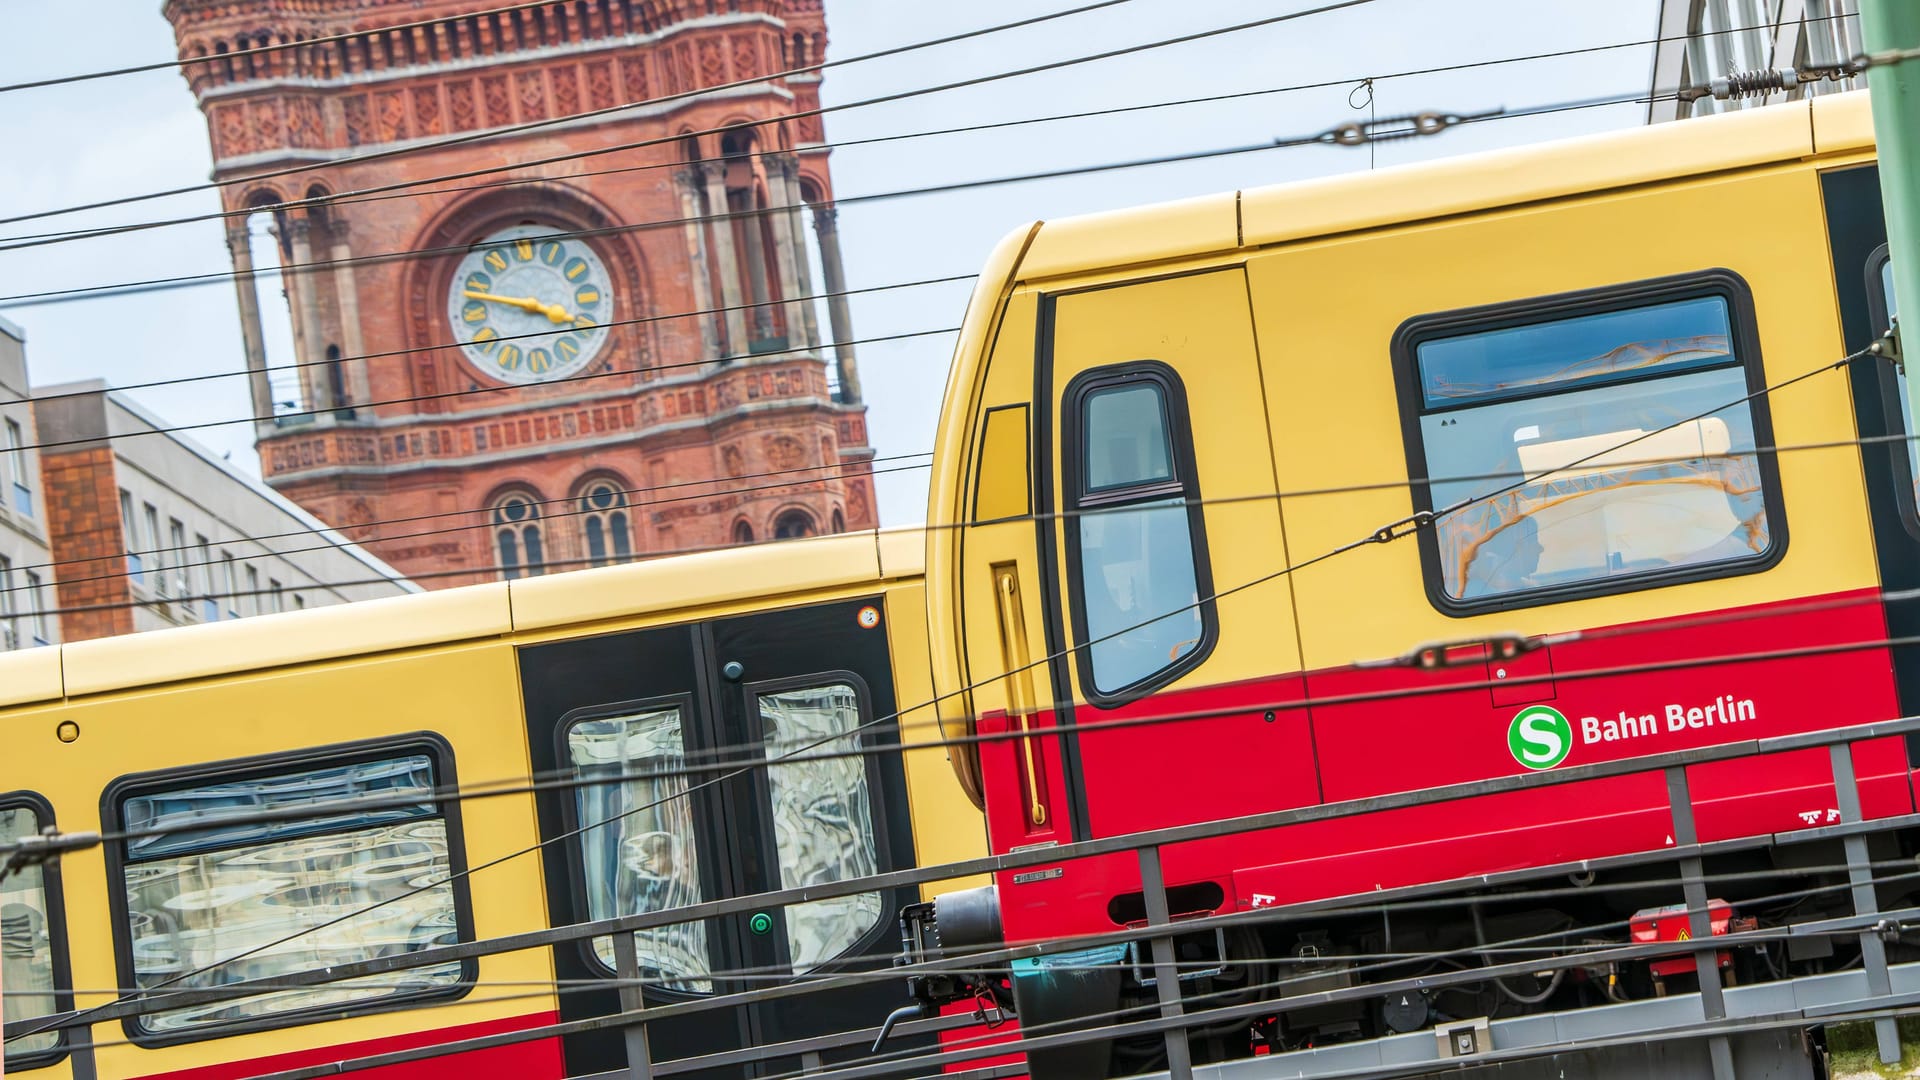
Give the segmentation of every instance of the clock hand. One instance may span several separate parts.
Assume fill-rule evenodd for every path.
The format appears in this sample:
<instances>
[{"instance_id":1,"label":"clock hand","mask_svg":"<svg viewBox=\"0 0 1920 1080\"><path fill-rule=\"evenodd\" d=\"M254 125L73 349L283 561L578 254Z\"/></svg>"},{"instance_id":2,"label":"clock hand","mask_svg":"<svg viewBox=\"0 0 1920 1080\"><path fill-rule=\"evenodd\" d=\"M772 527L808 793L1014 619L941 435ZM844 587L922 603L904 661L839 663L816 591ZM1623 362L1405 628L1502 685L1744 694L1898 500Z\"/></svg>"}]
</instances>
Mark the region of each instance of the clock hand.
<instances>
[{"instance_id":1,"label":"clock hand","mask_svg":"<svg viewBox=\"0 0 1920 1080\"><path fill-rule=\"evenodd\" d=\"M463 289L463 295L469 298L508 305L533 313L545 315L551 322L558 324L567 324L576 321L577 317L558 304L546 304L533 297L509 297Z\"/></svg>"}]
</instances>

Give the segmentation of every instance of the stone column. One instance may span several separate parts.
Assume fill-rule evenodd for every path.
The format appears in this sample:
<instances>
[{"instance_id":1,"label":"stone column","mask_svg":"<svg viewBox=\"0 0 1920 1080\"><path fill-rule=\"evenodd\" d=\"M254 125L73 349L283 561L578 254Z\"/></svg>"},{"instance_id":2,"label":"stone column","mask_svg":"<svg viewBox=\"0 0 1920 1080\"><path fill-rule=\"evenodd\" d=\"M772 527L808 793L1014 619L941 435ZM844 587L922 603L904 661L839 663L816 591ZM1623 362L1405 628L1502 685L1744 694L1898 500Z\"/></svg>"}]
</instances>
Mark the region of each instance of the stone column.
<instances>
[{"instance_id":1,"label":"stone column","mask_svg":"<svg viewBox=\"0 0 1920 1080\"><path fill-rule=\"evenodd\" d=\"M830 327L835 343L835 352L842 402L851 404L863 401L852 339L852 329L843 266L837 232L837 211L829 205L815 209L815 227L819 240L826 290L832 295L829 300Z\"/></svg>"},{"instance_id":2,"label":"stone column","mask_svg":"<svg viewBox=\"0 0 1920 1080\"><path fill-rule=\"evenodd\" d=\"M804 294L796 265L804 256L804 250L795 247L792 229L792 172L790 160L784 157L768 158L768 210L766 223L774 238L774 255L789 348L807 348L811 346L805 330L805 305L800 299Z\"/></svg>"},{"instance_id":3,"label":"stone column","mask_svg":"<svg viewBox=\"0 0 1920 1080\"><path fill-rule=\"evenodd\" d=\"M703 358L711 358L722 355L717 324L718 315L712 311L711 266L706 249L704 223L700 220L699 201L700 180L693 168L675 172L676 185L679 192L696 309L701 313L695 319L701 341Z\"/></svg>"},{"instance_id":4,"label":"stone column","mask_svg":"<svg viewBox=\"0 0 1920 1080\"><path fill-rule=\"evenodd\" d=\"M773 336L770 280L768 274L764 224L766 213L764 206L758 206L750 212L734 217L728 224L738 226L735 242L743 247L745 256L745 268L752 308L749 313L753 340L765 340Z\"/></svg>"},{"instance_id":5,"label":"stone column","mask_svg":"<svg viewBox=\"0 0 1920 1080\"><path fill-rule=\"evenodd\" d=\"M357 300L357 285L351 260L351 252L345 223L335 218L330 225L334 281L342 326L342 346L346 355L345 385L352 401L334 403L336 407L347 405L364 406L373 399Z\"/></svg>"},{"instance_id":6,"label":"stone column","mask_svg":"<svg viewBox=\"0 0 1920 1080\"><path fill-rule=\"evenodd\" d=\"M700 166L706 183L709 222L712 226L714 261L720 280L723 306L728 309L723 315L728 337L725 346L728 354L746 355L748 336L738 270L739 266L733 240L732 218L728 215L724 163L708 162Z\"/></svg>"},{"instance_id":7,"label":"stone column","mask_svg":"<svg viewBox=\"0 0 1920 1080\"><path fill-rule=\"evenodd\" d=\"M803 344L810 349L817 350L821 344L816 311L815 289L811 276L808 239L803 213L805 205L803 192L798 181L798 160L788 158L784 169L788 187L787 212L787 226L791 235L801 304L802 326L804 331Z\"/></svg>"},{"instance_id":8,"label":"stone column","mask_svg":"<svg viewBox=\"0 0 1920 1080\"><path fill-rule=\"evenodd\" d=\"M249 384L250 398L258 432L264 433L272 431L273 399L267 374L263 331L261 326L256 283L251 257L247 218L235 218L228 221L227 241L235 273L235 282L240 314L245 368Z\"/></svg>"},{"instance_id":9,"label":"stone column","mask_svg":"<svg viewBox=\"0 0 1920 1080\"><path fill-rule=\"evenodd\" d=\"M282 273L292 311L300 380L304 393L303 407L315 412L315 419L334 407L324 367L325 347L321 340L320 321L315 295L315 270L297 269ZM303 214L288 221L292 266L305 268L314 262L310 240L310 223Z\"/></svg>"}]
</instances>

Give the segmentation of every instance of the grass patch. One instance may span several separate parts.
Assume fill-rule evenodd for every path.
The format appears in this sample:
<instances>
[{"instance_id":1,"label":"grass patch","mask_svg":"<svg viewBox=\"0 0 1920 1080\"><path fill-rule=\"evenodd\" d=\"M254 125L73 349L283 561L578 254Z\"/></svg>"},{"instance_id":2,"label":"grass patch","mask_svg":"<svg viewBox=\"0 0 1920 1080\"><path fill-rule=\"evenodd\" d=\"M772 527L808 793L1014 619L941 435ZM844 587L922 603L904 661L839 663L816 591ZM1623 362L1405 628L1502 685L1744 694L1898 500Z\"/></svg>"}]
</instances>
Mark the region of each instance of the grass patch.
<instances>
[{"instance_id":1,"label":"grass patch","mask_svg":"<svg viewBox=\"0 0 1920 1080\"><path fill-rule=\"evenodd\" d=\"M1920 1063L1920 1017L1903 1017L1896 1021L1903 1053L1903 1063L1885 1066L1879 1061L1874 1027L1870 1020L1827 1025L1826 1032L1830 1073L1836 1077L1853 1074L1890 1078L1907 1077L1909 1068Z\"/></svg>"}]
</instances>

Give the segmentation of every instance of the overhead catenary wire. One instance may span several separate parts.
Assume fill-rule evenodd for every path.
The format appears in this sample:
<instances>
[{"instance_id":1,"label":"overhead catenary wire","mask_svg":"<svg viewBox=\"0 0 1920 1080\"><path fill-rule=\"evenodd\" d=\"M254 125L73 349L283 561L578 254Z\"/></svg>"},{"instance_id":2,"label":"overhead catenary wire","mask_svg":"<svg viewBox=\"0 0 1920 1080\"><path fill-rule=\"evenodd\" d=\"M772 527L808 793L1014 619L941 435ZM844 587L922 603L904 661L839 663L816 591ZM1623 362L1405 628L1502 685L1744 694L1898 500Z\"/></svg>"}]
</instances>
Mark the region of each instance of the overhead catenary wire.
<instances>
[{"instance_id":1,"label":"overhead catenary wire","mask_svg":"<svg viewBox=\"0 0 1920 1080\"><path fill-rule=\"evenodd\" d=\"M809 149L836 149L1116 115L1320 89L1552 59L1687 40L1687 36L1669 36L1408 69L1375 75L1355 76L1186 98L859 138L810 145ZM605 169L570 171L562 177L518 177L479 184L377 193L368 195L330 194L320 197L148 221L0 238L0 251L125 233L130 231L234 218L302 206L337 207L372 202L520 186L731 161L725 156L681 161L660 161ZM1706 36L1740 33L1753 27L1702 32ZM282 272L278 267L253 271L257 277L269 277ZM1847 17L1841 15L1809 17L1809 23ZM756 151L757 156L776 156L777 151Z\"/></svg>"},{"instance_id":2,"label":"overhead catenary wire","mask_svg":"<svg viewBox=\"0 0 1920 1080\"><path fill-rule=\"evenodd\" d=\"M1335 0L1318 6L1085 55L828 106L782 113L778 116L697 131L444 175L441 179L459 179L650 146L676 144L689 135L713 135L740 128L759 127L950 91L1194 42L1370 4L1376 0ZM452 137L384 151L349 156L318 163L252 173L242 177L1 218L0 225L40 219L231 186L254 184L273 178L359 164L399 155L499 138L521 132L673 100L695 99L729 87L759 85L767 76L656 99ZM1036 18L971 33L973 37L1081 12L1079 8ZM339 193L353 195L436 182L430 178ZM1129 0L1101 0L1087 9L1110 6ZM301 200L291 200L275 205L298 206ZM937 39L914 47L946 43ZM849 58L831 64L853 63L857 58ZM910 51L902 46L887 55Z\"/></svg>"}]
</instances>

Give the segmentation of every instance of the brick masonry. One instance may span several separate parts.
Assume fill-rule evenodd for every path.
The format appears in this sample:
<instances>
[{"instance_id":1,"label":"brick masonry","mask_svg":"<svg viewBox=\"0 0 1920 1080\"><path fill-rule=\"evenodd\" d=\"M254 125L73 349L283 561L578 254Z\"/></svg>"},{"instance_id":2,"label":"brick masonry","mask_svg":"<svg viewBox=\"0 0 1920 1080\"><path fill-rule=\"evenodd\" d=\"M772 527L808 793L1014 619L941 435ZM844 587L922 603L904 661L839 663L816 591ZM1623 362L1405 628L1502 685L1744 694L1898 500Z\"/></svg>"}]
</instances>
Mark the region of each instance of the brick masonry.
<instances>
[{"instance_id":1,"label":"brick masonry","mask_svg":"<svg viewBox=\"0 0 1920 1080\"><path fill-rule=\"evenodd\" d=\"M56 585L63 640L70 642L134 632L124 536L115 480L115 460L111 447L98 445L67 450L49 449L41 450L41 472L51 531L60 539L58 554L61 563Z\"/></svg>"},{"instance_id":2,"label":"brick masonry","mask_svg":"<svg viewBox=\"0 0 1920 1080\"><path fill-rule=\"evenodd\" d=\"M831 205L832 188L819 116L780 118L818 106L818 79L770 77L825 56L826 32L819 0L734 0L706 6L634 0L568 0L514 15L478 16L493 0L168 0L182 59L216 58L184 68L206 114L226 207L234 210L656 140L659 144L411 190L404 196L274 212L284 261L426 253L289 275L305 400L326 406L316 419L260 426L262 475L279 490L430 588L495 579L498 550L487 509L516 491L540 506L550 564L588 557L578 495L601 478L626 492L632 551L645 555L767 537L798 509L820 532L875 524L864 405L835 402L826 383L832 348L760 354L764 338L805 339L781 297L799 293L794 279L775 279L772 217L688 229L686 200L718 170L731 198L779 199L784 168L810 204ZM456 261L477 238L521 222L584 233L611 275L614 305L607 344L587 369L565 382L519 386L498 383L465 363L445 314ZM723 303L719 245L730 239L739 253L758 238L771 295L744 336L722 316L684 316ZM412 141L554 119L562 122L517 134L425 150ZM352 40L234 61L219 53L345 32ZM343 161L249 184L248 175L403 146L406 154L361 163ZM727 159L717 128L746 123L754 154ZM578 112L636 105L592 120L565 120ZM330 383L321 358L347 356ZM388 27L424 18L440 22L402 32ZM752 270L737 256L743 296Z\"/></svg>"}]
</instances>

